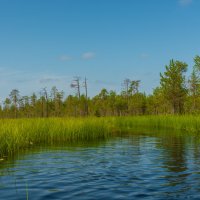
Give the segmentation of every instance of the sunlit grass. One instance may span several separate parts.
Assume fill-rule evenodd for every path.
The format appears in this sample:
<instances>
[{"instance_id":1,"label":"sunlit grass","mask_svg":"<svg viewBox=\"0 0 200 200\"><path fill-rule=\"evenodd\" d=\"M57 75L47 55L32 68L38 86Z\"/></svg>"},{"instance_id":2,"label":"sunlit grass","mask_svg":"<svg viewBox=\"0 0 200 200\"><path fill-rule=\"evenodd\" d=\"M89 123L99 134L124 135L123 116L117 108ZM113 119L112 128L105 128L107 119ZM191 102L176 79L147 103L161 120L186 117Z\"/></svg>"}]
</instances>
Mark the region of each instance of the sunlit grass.
<instances>
[{"instance_id":1,"label":"sunlit grass","mask_svg":"<svg viewBox=\"0 0 200 200\"><path fill-rule=\"evenodd\" d=\"M120 129L124 128L125 129L133 129L137 127L141 127L155 129L162 129L181 130L187 132L196 133L200 132L200 116L192 116L186 115L178 116L165 115L161 116L141 116L120 118L116 118L115 125L119 127Z\"/></svg>"},{"instance_id":2,"label":"sunlit grass","mask_svg":"<svg viewBox=\"0 0 200 200\"><path fill-rule=\"evenodd\" d=\"M6 119L0 120L0 158L4 155L11 155L16 152L22 149L33 146L49 145L54 144L65 144L78 141L88 141L101 139L105 139L112 134L111 127L108 120L93 118L80 119L70 118L52 118L48 119Z\"/></svg>"},{"instance_id":3,"label":"sunlit grass","mask_svg":"<svg viewBox=\"0 0 200 200\"><path fill-rule=\"evenodd\" d=\"M19 151L33 146L39 146L60 144L65 145L80 141L93 141L102 140L107 138L121 131L133 131L137 128L148 128L152 130L164 129L181 130L185 131L189 133L196 132L200 132L200 116L138 116L134 117L112 117L98 118L94 117L88 118L59 118L37 119L0 119L0 160L5 156L14 154Z\"/></svg>"}]
</instances>

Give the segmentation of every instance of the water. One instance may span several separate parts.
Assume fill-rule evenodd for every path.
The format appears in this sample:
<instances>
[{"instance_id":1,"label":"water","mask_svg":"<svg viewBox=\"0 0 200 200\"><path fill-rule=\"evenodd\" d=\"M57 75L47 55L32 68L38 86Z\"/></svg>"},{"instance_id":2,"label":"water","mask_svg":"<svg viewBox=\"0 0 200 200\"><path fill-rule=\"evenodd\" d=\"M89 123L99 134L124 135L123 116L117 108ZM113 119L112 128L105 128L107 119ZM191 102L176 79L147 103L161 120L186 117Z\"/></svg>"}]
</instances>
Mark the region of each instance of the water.
<instances>
[{"instance_id":1,"label":"water","mask_svg":"<svg viewBox=\"0 0 200 200\"><path fill-rule=\"evenodd\" d=\"M90 199L149 199L200 199L200 141L197 136L187 136L175 134L132 134L125 137L118 137L102 143L52 148L40 149L21 154L14 159L0 162L0 199L18 200L28 199L32 200L71 199L89 200Z\"/></svg>"}]
</instances>

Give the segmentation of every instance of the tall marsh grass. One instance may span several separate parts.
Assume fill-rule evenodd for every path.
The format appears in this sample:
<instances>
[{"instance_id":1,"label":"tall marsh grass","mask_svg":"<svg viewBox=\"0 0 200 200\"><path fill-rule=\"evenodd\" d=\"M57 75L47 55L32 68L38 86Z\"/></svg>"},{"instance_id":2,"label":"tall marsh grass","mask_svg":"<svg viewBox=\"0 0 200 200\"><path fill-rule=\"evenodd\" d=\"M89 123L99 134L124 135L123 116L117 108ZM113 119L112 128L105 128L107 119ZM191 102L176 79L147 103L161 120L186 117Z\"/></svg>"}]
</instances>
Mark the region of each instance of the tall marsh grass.
<instances>
[{"instance_id":1,"label":"tall marsh grass","mask_svg":"<svg viewBox=\"0 0 200 200\"><path fill-rule=\"evenodd\" d=\"M32 146L54 145L57 144L67 144L79 141L89 141L96 140L105 139L119 132L123 133L123 131L133 131L137 128L148 128L152 130L160 129L164 129L181 130L189 132L200 132L200 116L139 116L135 117L116 117L94 118L60 118L38 119L0 119L0 159L4 156L11 155L15 153L20 150L28 148Z\"/></svg>"},{"instance_id":2,"label":"tall marsh grass","mask_svg":"<svg viewBox=\"0 0 200 200\"><path fill-rule=\"evenodd\" d=\"M57 144L65 144L74 142L79 141L88 141L101 139L105 139L113 134L111 130L111 126L109 124L109 120L100 119L94 118L78 119L72 118L51 118L47 119L4 119L0 120L0 158L5 155L11 155L16 152L20 150L33 146L50 145Z\"/></svg>"},{"instance_id":3,"label":"tall marsh grass","mask_svg":"<svg viewBox=\"0 0 200 200\"><path fill-rule=\"evenodd\" d=\"M129 129L140 128L145 127L143 128L148 128L156 130L164 129L177 130L187 132L196 133L200 133L200 116L188 116L190 115L182 116L178 116L165 115L161 116L141 116L120 118L116 118L115 123L115 127L122 129L128 130Z\"/></svg>"}]
</instances>

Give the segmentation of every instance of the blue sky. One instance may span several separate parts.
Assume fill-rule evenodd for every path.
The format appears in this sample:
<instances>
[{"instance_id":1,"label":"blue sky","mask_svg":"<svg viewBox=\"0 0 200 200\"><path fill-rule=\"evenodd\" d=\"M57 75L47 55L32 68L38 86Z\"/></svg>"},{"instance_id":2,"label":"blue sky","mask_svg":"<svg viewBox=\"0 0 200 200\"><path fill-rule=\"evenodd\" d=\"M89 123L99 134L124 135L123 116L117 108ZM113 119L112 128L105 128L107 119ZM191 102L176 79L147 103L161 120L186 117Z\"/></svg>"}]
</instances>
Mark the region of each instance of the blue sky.
<instances>
[{"instance_id":1,"label":"blue sky","mask_svg":"<svg viewBox=\"0 0 200 200\"><path fill-rule=\"evenodd\" d=\"M120 91L122 82L126 77L135 80L141 80L141 90L151 94L153 88L159 85L159 73L163 71L165 66L172 58L184 61L189 64L189 73L193 64L193 57L200 53L200 0L8 0L0 0L0 101L9 95L10 91L15 88L19 89L22 95L29 95L33 92L39 93L40 89L46 87L50 90L51 87L55 85L66 94L74 93L69 86L74 76L87 77L89 86L89 95L92 96L98 93L100 89L104 87L110 90Z\"/></svg>"}]
</instances>

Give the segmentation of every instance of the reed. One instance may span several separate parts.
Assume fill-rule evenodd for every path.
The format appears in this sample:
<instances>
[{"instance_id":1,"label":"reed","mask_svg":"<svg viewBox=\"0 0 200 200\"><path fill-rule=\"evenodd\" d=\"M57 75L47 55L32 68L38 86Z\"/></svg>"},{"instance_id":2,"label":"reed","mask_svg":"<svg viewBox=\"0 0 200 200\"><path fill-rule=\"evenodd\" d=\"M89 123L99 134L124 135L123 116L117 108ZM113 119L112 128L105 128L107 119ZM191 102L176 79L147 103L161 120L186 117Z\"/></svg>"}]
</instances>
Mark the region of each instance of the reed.
<instances>
[{"instance_id":1,"label":"reed","mask_svg":"<svg viewBox=\"0 0 200 200\"><path fill-rule=\"evenodd\" d=\"M184 115L180 116L164 115L162 116L139 116L120 118L116 118L115 125L115 127L119 127L120 129L131 130L137 128L147 128L157 130L164 129L177 130L186 132L191 133L199 133L200 131L200 116Z\"/></svg>"},{"instance_id":2,"label":"reed","mask_svg":"<svg viewBox=\"0 0 200 200\"><path fill-rule=\"evenodd\" d=\"M200 116L137 116L133 117L113 117L97 118L93 117L89 118L59 118L37 119L0 119L0 160L5 156L14 154L20 150L28 148L32 146L39 146L61 144L67 145L67 144L80 141L86 141L99 140L105 139L114 135L119 132L123 133L125 131L133 131L137 128L148 128L152 130L165 129L169 129L189 132L194 133L194 132L199 133L200 131Z\"/></svg>"},{"instance_id":3,"label":"reed","mask_svg":"<svg viewBox=\"0 0 200 200\"><path fill-rule=\"evenodd\" d=\"M111 126L109 124L109 120L93 118L84 118L80 119L70 118L51 118L47 119L4 119L0 120L0 158L7 155L11 155L22 149L25 149L32 146L50 145L57 144L65 144L74 142L79 141L88 141L101 139L105 139L113 134L111 130Z\"/></svg>"}]
</instances>

